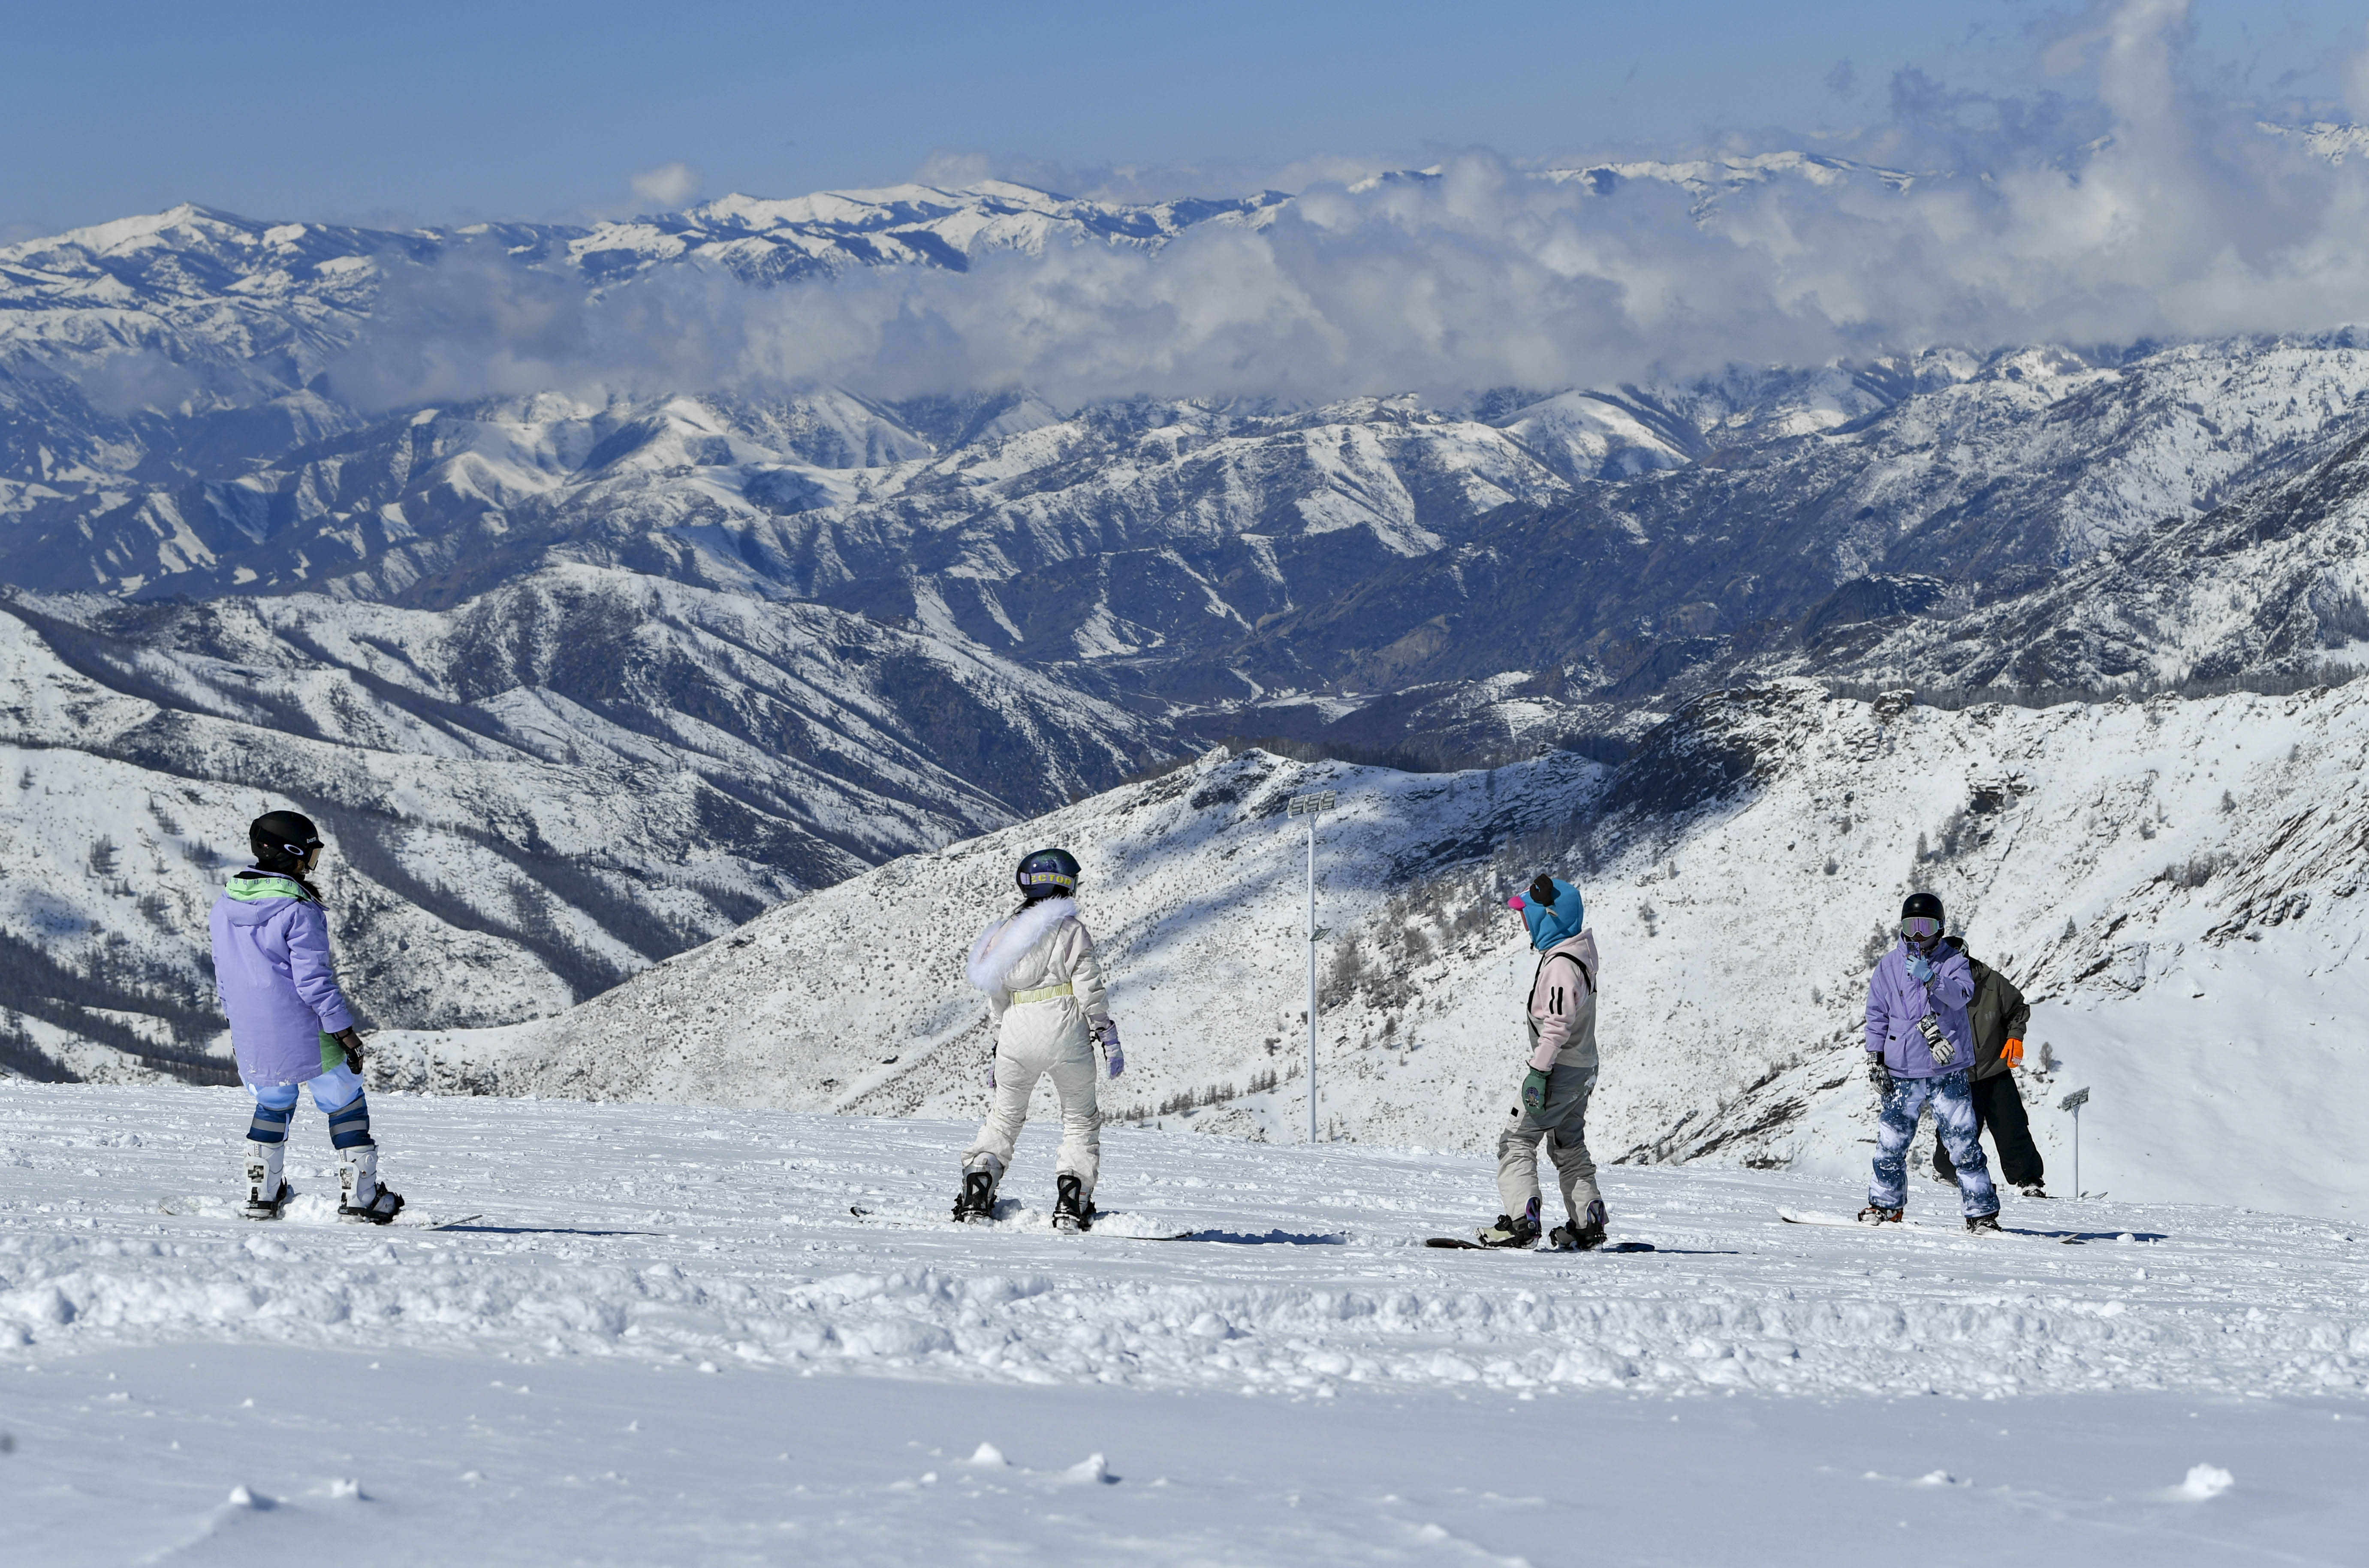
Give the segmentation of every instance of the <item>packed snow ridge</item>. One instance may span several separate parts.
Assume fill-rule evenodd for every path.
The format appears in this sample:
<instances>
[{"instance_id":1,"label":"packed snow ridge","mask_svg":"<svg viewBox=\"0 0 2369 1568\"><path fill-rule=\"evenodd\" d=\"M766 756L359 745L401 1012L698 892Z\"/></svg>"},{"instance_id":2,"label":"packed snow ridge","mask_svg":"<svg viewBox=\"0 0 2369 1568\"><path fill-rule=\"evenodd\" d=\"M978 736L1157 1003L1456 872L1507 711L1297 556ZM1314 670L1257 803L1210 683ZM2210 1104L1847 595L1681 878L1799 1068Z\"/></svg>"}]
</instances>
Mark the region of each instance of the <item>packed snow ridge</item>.
<instances>
[{"instance_id":1,"label":"packed snow ridge","mask_svg":"<svg viewBox=\"0 0 2369 1568\"><path fill-rule=\"evenodd\" d=\"M1784 1173L1617 1168L1606 1173L1616 1238L1656 1251L1583 1254L1429 1251L1422 1237L1470 1229L1494 1185L1482 1160L1341 1146L1298 1149L1118 1127L1105 1136L1105 1222L1082 1236L1048 1225L1050 1138L1032 1127L1005 1192L1030 1196L992 1228L943 1217L964 1124L777 1111L376 1093L373 1124L414 1209L384 1231L330 1224L326 1139L302 1112L288 1173L302 1194L278 1225L231 1219L225 1196L248 1103L236 1089L0 1084L0 1384L12 1537L47 1561L127 1561L314 1545L357 1564L431 1561L461 1532L502 1562L659 1558L954 1562L992 1550L1048 1561L1409 1563L1562 1561L1581 1539L1616 1561L1732 1561L1740 1539L1780 1537L1805 1563L1894 1562L1909 1522L1936 1562L1997 1553L2178 1562L2204 1539L2311 1563L2349 1563L2362 1534L2369 1288L2352 1225L2092 1197L2011 1209L2020 1235L1785 1224L1778 1208L1840 1212L1851 1185Z\"/></svg>"},{"instance_id":2,"label":"packed snow ridge","mask_svg":"<svg viewBox=\"0 0 2369 1568\"><path fill-rule=\"evenodd\" d=\"M0 1371L17 1353L198 1343L374 1348L761 1368L875 1371L983 1383L1311 1395L1356 1388L1879 1394L1933 1388L1982 1396L2173 1389L2236 1394L2358 1393L2369 1386L2369 1326L2359 1253L2344 1227L2209 1208L2071 1201L2012 1216L2033 1234L1979 1241L1948 1226L1874 1236L1784 1224L1779 1207L1840 1208L1849 1184L1755 1173L1619 1171L1608 1183L1616 1233L1657 1253L1441 1257L1423 1238L1468 1229L1494 1187L1480 1160L1343 1149L1289 1149L1118 1128L1106 1138L1105 1221L1081 1237L1050 1227L1050 1142L1033 1131L1008 1190L1044 1186L1020 1215L980 1229L943 1218L963 1126L688 1107L374 1096L385 1168L447 1231L340 1228L320 1196L327 1151L316 1126L300 1127L288 1173L301 1193L291 1219L265 1228L236 1219L225 1194L246 1105L238 1090L0 1085L0 1157L14 1174L0 1206Z\"/></svg>"}]
</instances>

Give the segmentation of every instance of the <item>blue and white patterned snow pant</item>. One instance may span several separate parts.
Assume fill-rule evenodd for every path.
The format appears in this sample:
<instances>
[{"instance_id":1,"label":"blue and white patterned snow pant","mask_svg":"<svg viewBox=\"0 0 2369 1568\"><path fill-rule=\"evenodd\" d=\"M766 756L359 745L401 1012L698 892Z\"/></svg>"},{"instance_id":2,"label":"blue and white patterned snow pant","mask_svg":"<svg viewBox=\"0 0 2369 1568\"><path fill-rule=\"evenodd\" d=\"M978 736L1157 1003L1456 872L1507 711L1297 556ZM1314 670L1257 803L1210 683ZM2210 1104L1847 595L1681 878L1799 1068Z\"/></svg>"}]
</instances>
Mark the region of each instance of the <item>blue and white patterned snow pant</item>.
<instances>
[{"instance_id":1,"label":"blue and white patterned snow pant","mask_svg":"<svg viewBox=\"0 0 2369 1568\"><path fill-rule=\"evenodd\" d=\"M1906 1200L1906 1152L1915 1134L1919 1116L1928 1100L1933 1104L1938 1134L1955 1168L1963 1216L1974 1217L1996 1213L2000 1208L1979 1139L1979 1126L1966 1071L1962 1069L1933 1078L1895 1078L1882 1112L1869 1200L1876 1207L1903 1207Z\"/></svg>"}]
</instances>

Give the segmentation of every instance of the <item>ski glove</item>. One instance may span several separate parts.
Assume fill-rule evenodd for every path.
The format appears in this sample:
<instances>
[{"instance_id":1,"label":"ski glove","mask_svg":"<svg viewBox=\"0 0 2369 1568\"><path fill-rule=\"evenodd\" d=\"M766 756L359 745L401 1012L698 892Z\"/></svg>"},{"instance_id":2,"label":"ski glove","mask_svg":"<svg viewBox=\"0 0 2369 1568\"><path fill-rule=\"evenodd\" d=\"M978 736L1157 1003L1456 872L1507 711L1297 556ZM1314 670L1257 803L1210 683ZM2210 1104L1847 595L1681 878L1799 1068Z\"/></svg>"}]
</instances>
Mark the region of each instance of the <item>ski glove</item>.
<instances>
[{"instance_id":1,"label":"ski glove","mask_svg":"<svg viewBox=\"0 0 2369 1568\"><path fill-rule=\"evenodd\" d=\"M1869 1078L1871 1084L1880 1100L1888 1103L1893 1092L1894 1085L1892 1076L1881 1055L1869 1053Z\"/></svg>"},{"instance_id":2,"label":"ski glove","mask_svg":"<svg viewBox=\"0 0 2369 1568\"><path fill-rule=\"evenodd\" d=\"M362 1070L364 1059L363 1041L356 1029L350 1025L330 1036L342 1047L348 1066L359 1075Z\"/></svg>"},{"instance_id":3,"label":"ski glove","mask_svg":"<svg viewBox=\"0 0 2369 1568\"><path fill-rule=\"evenodd\" d=\"M1524 1077L1520 1093L1522 1107L1532 1116L1542 1115L1548 1093L1548 1073L1532 1068Z\"/></svg>"},{"instance_id":4,"label":"ski glove","mask_svg":"<svg viewBox=\"0 0 2369 1568\"><path fill-rule=\"evenodd\" d=\"M1908 960L1907 968L1912 979L1921 985L1928 983L1932 978L1934 970L1929 959L1923 953L1914 953Z\"/></svg>"},{"instance_id":5,"label":"ski glove","mask_svg":"<svg viewBox=\"0 0 2369 1568\"><path fill-rule=\"evenodd\" d=\"M1124 1072L1125 1061L1119 1033L1115 1020L1107 1019L1093 1026L1093 1031L1106 1056L1108 1078L1117 1079Z\"/></svg>"},{"instance_id":6,"label":"ski glove","mask_svg":"<svg viewBox=\"0 0 2369 1568\"><path fill-rule=\"evenodd\" d=\"M2024 1043L2020 1038L2011 1037L2005 1042L2001 1053L2001 1059L2008 1063L2010 1067L2020 1066L2022 1062L2024 1055Z\"/></svg>"},{"instance_id":7,"label":"ski glove","mask_svg":"<svg viewBox=\"0 0 2369 1568\"><path fill-rule=\"evenodd\" d=\"M1945 1036L1934 1015L1928 1013L1917 1020L1917 1026L1928 1046L1929 1054L1937 1065L1947 1067L1954 1059L1954 1047Z\"/></svg>"}]
</instances>

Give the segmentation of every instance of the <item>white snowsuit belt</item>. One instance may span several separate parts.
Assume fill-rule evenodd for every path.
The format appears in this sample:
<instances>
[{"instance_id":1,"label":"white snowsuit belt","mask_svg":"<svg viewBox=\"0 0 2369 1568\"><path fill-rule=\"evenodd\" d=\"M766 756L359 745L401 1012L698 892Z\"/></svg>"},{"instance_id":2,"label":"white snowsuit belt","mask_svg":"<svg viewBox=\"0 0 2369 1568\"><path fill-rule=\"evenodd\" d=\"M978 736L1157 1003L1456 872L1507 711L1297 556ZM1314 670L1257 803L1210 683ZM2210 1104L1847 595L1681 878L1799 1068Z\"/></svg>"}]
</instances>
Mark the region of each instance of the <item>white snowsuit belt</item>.
<instances>
[{"instance_id":1,"label":"white snowsuit belt","mask_svg":"<svg viewBox=\"0 0 2369 1568\"><path fill-rule=\"evenodd\" d=\"M1014 991L1010 998L1014 1005L1051 1001L1073 995L1073 989L1070 983L1066 982L1054 986Z\"/></svg>"}]
</instances>

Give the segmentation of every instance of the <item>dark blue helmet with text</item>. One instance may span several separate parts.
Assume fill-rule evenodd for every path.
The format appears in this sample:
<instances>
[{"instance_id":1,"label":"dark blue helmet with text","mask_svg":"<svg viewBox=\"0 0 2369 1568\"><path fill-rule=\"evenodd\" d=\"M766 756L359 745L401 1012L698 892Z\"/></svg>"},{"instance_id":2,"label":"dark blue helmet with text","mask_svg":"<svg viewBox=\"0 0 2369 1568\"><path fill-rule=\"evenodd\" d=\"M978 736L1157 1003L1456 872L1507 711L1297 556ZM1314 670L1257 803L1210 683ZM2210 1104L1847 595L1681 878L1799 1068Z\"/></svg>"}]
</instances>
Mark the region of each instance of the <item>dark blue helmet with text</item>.
<instances>
[{"instance_id":1,"label":"dark blue helmet with text","mask_svg":"<svg viewBox=\"0 0 2369 1568\"><path fill-rule=\"evenodd\" d=\"M1074 896L1080 874L1079 862L1066 851L1056 847L1031 852L1021 860L1014 878L1025 899L1032 902L1044 898Z\"/></svg>"}]
</instances>

